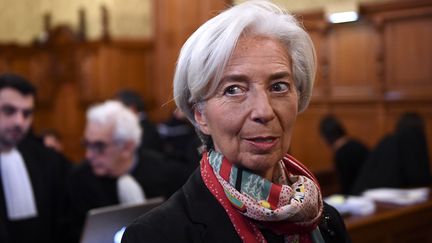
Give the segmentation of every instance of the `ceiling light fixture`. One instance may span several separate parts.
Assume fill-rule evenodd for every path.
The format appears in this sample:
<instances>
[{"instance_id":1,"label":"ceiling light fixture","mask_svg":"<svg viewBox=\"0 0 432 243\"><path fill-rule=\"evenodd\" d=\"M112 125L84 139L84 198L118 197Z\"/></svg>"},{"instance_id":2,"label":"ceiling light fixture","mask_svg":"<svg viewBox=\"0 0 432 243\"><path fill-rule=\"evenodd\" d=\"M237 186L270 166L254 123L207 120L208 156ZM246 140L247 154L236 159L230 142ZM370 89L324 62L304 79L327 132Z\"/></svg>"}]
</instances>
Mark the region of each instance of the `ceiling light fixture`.
<instances>
[{"instance_id":1,"label":"ceiling light fixture","mask_svg":"<svg viewBox=\"0 0 432 243\"><path fill-rule=\"evenodd\" d=\"M332 23L341 23L357 21L359 17L358 12L358 6L356 2L341 2L339 3L333 3L326 5L325 10L326 17L329 22Z\"/></svg>"}]
</instances>

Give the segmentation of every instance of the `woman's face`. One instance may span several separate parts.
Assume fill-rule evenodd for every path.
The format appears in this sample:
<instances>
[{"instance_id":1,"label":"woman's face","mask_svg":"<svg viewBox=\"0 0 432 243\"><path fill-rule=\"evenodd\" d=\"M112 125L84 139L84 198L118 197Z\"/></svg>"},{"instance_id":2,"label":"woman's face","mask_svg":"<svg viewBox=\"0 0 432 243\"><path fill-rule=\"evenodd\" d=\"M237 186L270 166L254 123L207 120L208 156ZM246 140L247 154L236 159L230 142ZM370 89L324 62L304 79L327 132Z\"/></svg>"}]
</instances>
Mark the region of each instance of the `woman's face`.
<instances>
[{"instance_id":1,"label":"woman's face","mask_svg":"<svg viewBox=\"0 0 432 243\"><path fill-rule=\"evenodd\" d=\"M195 109L195 118L203 133L211 136L216 150L222 153L228 160L237 165L248 169L268 179L272 179L273 170L277 163L288 151L292 133L298 110L298 94L293 80L291 60L282 44L274 39L262 37L243 37L239 42L224 71L223 76L215 95L208 99L201 110Z\"/></svg>"}]
</instances>

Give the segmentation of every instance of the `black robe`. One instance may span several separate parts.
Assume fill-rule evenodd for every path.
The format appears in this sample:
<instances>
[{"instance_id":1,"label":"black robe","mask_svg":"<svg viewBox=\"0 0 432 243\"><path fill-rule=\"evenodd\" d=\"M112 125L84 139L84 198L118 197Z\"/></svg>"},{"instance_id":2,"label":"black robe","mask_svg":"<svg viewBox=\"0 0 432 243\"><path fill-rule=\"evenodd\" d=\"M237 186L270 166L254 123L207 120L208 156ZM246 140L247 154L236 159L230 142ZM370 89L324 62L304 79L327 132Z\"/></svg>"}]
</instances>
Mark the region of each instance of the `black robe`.
<instances>
[{"instance_id":1,"label":"black robe","mask_svg":"<svg viewBox=\"0 0 432 243\"><path fill-rule=\"evenodd\" d=\"M85 160L81 165L74 170L69 178L69 196L72 208L68 217L69 231L66 237L66 242L78 242L87 213L90 209L119 204L117 189L117 178L105 177L99 177L94 174L89 163ZM149 150L139 150L138 160L131 173L144 191L146 198L161 197L167 198L183 185L187 178L187 171L179 163L167 160L160 154Z\"/></svg>"},{"instance_id":2,"label":"black robe","mask_svg":"<svg viewBox=\"0 0 432 243\"><path fill-rule=\"evenodd\" d=\"M122 239L122 243L159 242L169 243L173 242L178 243L211 243L230 242L228 243L242 242L224 209L218 202L204 184L198 168L192 175L184 186L179 190L166 202L143 216L139 217L135 222L128 226ZM329 205L325 204L320 230L326 242L351 242L345 228L343 221L337 211ZM275 242L284 242L283 236L278 236L268 231L263 231L263 235L270 243Z\"/></svg>"},{"instance_id":3,"label":"black robe","mask_svg":"<svg viewBox=\"0 0 432 243\"><path fill-rule=\"evenodd\" d=\"M140 121L140 125L142 129L142 133L140 147L139 149L147 150L151 150L159 152L163 152L163 142L159 134L155 125L150 121L146 119L141 119Z\"/></svg>"},{"instance_id":4,"label":"black robe","mask_svg":"<svg viewBox=\"0 0 432 243\"><path fill-rule=\"evenodd\" d=\"M383 187L400 188L405 188L429 186L432 181L431 177L426 137L422 131L413 129L401 130L384 137L371 152L356 180L353 189L353 194L359 194L368 189Z\"/></svg>"},{"instance_id":5,"label":"black robe","mask_svg":"<svg viewBox=\"0 0 432 243\"><path fill-rule=\"evenodd\" d=\"M17 147L23 158L28 172L34 193L38 216L30 219L15 221L10 221L7 217L7 212L4 195L2 182L0 179L0 240L2 243L37 242L61 242L61 236L64 230L64 220L66 207L65 198L65 178L70 165L68 161L64 160L64 157L52 150L45 147L41 142L28 135Z\"/></svg>"},{"instance_id":6,"label":"black robe","mask_svg":"<svg viewBox=\"0 0 432 243\"><path fill-rule=\"evenodd\" d=\"M353 139L350 139L335 152L334 159L336 169L342 194L350 194L356 179L367 157L369 152L367 147L358 141Z\"/></svg>"}]
</instances>

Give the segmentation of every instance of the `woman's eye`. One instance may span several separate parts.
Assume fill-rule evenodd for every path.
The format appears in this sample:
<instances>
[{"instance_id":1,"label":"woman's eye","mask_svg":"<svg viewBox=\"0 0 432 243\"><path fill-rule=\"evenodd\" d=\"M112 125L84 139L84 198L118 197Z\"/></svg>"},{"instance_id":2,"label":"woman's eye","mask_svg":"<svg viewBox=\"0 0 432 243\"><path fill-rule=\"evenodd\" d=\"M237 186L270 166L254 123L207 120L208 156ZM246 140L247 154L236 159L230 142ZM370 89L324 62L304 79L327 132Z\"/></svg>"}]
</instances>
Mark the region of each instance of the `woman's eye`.
<instances>
[{"instance_id":1,"label":"woman's eye","mask_svg":"<svg viewBox=\"0 0 432 243\"><path fill-rule=\"evenodd\" d=\"M290 87L288 83L284 82L278 82L271 85L271 91L277 92L278 93L282 93L288 91Z\"/></svg>"},{"instance_id":2,"label":"woman's eye","mask_svg":"<svg viewBox=\"0 0 432 243\"><path fill-rule=\"evenodd\" d=\"M236 85L232 85L227 87L224 89L224 95L237 95L242 93L242 91L241 87L240 87Z\"/></svg>"}]
</instances>

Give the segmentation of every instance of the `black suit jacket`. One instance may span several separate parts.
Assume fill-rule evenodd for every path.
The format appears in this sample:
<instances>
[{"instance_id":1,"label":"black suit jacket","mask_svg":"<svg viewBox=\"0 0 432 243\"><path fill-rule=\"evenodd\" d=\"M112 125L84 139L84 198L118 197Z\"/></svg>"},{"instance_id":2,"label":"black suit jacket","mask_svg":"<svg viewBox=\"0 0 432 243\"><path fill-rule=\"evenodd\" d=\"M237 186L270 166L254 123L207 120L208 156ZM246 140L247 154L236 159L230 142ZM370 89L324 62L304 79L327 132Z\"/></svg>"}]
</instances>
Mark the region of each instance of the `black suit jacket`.
<instances>
[{"instance_id":1,"label":"black suit jacket","mask_svg":"<svg viewBox=\"0 0 432 243\"><path fill-rule=\"evenodd\" d=\"M0 181L0 236L1 242L9 243L28 242L59 242L62 232L64 224L64 211L66 210L65 197L65 178L70 165L68 161L65 161L63 157L54 151L45 147L41 142L28 135L18 146L18 150L21 154L24 160L31 182L35 198L38 216L30 219L15 221L8 220L2 182Z\"/></svg>"},{"instance_id":2,"label":"black suit jacket","mask_svg":"<svg viewBox=\"0 0 432 243\"><path fill-rule=\"evenodd\" d=\"M163 149L163 143L161 138L158 132L156 127L153 123L146 119L141 119L140 124L140 125L142 129L142 133L141 140L140 149L157 151L162 153Z\"/></svg>"},{"instance_id":3,"label":"black suit jacket","mask_svg":"<svg viewBox=\"0 0 432 243\"><path fill-rule=\"evenodd\" d=\"M231 223L229 218L223 208L212 195L205 185L201 177L199 169L197 169L189 179L187 183L166 202L138 219L127 228L123 237L122 243L154 242L175 242L177 243L186 242L190 243L195 242L216 243L225 242L229 243L242 242ZM335 209L325 204L324 211L325 211L320 228L322 234L326 242L350 242L349 238L346 232L344 224L340 216ZM275 235L268 231L262 231L268 242L283 242L283 237Z\"/></svg>"}]
</instances>

